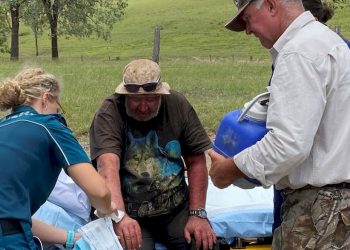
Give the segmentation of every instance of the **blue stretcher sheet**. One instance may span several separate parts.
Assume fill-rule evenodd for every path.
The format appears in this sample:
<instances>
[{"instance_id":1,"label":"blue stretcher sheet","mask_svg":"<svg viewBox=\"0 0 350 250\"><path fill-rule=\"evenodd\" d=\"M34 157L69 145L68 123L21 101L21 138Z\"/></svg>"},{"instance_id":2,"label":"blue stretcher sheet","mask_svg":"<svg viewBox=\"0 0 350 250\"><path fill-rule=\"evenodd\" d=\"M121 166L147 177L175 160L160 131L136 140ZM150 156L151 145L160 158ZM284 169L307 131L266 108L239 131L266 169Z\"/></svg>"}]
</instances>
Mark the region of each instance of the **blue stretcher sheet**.
<instances>
[{"instance_id":1,"label":"blue stretcher sheet","mask_svg":"<svg viewBox=\"0 0 350 250\"><path fill-rule=\"evenodd\" d=\"M273 188L266 189L262 187L256 187L252 189L242 189L233 185L231 185L224 189L219 189L214 186L209 178L208 190L206 207L209 219L215 232L218 237L225 238L227 242L231 242L234 238L238 237L243 239L259 237L268 237L272 236L273 212Z\"/></svg>"},{"instance_id":2,"label":"blue stretcher sheet","mask_svg":"<svg viewBox=\"0 0 350 250\"><path fill-rule=\"evenodd\" d=\"M224 189L215 188L209 177L208 182L208 187L206 207L209 219L217 237L224 238L227 243L232 243L235 238L250 239L248 238L272 237L273 211L273 187L266 189L260 186L250 189L243 189L236 186L232 185ZM164 246L158 243L154 246L156 250L167 250Z\"/></svg>"}]
</instances>

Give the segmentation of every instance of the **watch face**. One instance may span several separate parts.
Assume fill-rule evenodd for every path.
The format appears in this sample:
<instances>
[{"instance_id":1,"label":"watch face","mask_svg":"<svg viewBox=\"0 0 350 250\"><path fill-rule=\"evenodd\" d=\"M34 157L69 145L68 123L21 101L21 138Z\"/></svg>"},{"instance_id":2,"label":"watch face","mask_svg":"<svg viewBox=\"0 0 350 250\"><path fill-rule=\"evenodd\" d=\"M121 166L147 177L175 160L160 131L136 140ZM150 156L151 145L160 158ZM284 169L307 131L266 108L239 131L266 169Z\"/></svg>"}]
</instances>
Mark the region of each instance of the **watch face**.
<instances>
[{"instance_id":1,"label":"watch face","mask_svg":"<svg viewBox=\"0 0 350 250\"><path fill-rule=\"evenodd\" d=\"M207 219L207 214L205 209L201 208L200 209L190 210L190 211L189 215L192 216L196 216L200 218Z\"/></svg>"},{"instance_id":2,"label":"watch face","mask_svg":"<svg viewBox=\"0 0 350 250\"><path fill-rule=\"evenodd\" d=\"M205 210L203 209L202 208L199 212L199 216L203 218L207 218L207 214Z\"/></svg>"}]
</instances>

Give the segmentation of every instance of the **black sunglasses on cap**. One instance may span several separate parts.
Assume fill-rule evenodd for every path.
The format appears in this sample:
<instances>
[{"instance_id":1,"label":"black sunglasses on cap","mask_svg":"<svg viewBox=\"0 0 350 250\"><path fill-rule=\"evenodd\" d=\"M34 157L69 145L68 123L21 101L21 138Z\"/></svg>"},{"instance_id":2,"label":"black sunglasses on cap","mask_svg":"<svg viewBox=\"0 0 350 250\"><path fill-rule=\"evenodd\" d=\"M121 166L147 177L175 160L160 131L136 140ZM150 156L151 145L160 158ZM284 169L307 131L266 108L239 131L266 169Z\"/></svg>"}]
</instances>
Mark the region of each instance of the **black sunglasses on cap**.
<instances>
[{"instance_id":1,"label":"black sunglasses on cap","mask_svg":"<svg viewBox=\"0 0 350 250\"><path fill-rule=\"evenodd\" d=\"M127 91L131 93L135 93L138 92L141 87L146 92L150 92L155 91L159 83L159 79L158 82L150 82L142 84L132 83L125 83L125 80L124 82L124 86Z\"/></svg>"},{"instance_id":2,"label":"black sunglasses on cap","mask_svg":"<svg viewBox=\"0 0 350 250\"><path fill-rule=\"evenodd\" d=\"M138 92L141 87L142 87L145 92L151 92L155 90L157 88L158 82L148 82L150 83L140 84L136 84L132 83L124 84L125 89L129 92L134 93Z\"/></svg>"}]
</instances>

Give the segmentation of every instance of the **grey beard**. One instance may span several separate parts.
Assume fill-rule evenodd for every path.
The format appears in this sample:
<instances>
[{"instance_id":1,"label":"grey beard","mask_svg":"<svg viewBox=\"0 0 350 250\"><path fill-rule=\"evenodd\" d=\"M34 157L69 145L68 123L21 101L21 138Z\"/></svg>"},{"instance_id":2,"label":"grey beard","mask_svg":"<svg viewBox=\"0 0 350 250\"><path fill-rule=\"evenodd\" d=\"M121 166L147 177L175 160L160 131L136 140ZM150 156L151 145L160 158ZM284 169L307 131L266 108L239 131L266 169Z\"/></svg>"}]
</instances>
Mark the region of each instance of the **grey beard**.
<instances>
[{"instance_id":1,"label":"grey beard","mask_svg":"<svg viewBox=\"0 0 350 250\"><path fill-rule=\"evenodd\" d=\"M157 110L151 114L147 117L142 119L138 117L131 111L130 110L127 104L127 102L125 102L125 106L127 115L132 118L138 121L142 121L145 122L150 120L154 118L158 115L161 103L161 100L158 105Z\"/></svg>"}]
</instances>

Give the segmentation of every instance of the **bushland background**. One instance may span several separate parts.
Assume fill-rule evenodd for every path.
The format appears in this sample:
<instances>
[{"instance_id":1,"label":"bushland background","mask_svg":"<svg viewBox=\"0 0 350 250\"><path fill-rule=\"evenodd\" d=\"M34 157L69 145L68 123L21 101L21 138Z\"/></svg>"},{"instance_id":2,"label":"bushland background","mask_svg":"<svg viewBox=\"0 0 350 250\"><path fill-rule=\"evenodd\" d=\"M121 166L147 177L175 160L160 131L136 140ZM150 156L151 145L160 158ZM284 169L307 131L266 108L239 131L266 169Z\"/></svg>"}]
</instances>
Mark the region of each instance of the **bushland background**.
<instances>
[{"instance_id":1,"label":"bushland background","mask_svg":"<svg viewBox=\"0 0 350 250\"><path fill-rule=\"evenodd\" d=\"M269 53L260 44L254 36L248 36L243 32L239 33L227 31L223 26L236 10L232 0L129 0L124 18L114 26L110 40L106 41L95 38L59 38L59 59L52 62L49 32L45 32L39 39L39 55L35 56L34 36L29 28L22 24L20 28L20 41L19 60L15 62L9 60L9 54L0 54L0 79L13 76L24 67L40 66L57 76L63 83L62 104L67 112L66 116L69 126L82 142L87 145L87 133L94 114L105 97L113 93L115 88L121 81L123 67L133 58L152 58L154 31L156 27L160 28L160 64L162 71L162 79L168 82L172 88L182 92L192 103L208 133L213 136L223 115L232 110L240 107L256 95L264 91L271 74ZM327 24L332 28L337 26L345 37L350 37L350 7L336 9L335 15ZM1 118L6 113L0 113Z\"/></svg>"}]
</instances>

